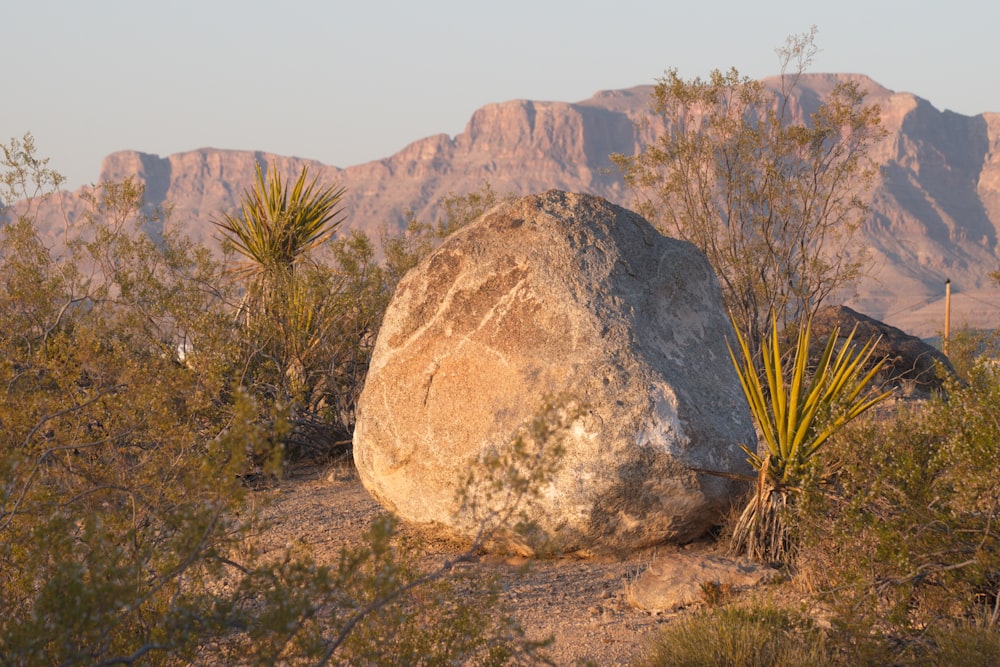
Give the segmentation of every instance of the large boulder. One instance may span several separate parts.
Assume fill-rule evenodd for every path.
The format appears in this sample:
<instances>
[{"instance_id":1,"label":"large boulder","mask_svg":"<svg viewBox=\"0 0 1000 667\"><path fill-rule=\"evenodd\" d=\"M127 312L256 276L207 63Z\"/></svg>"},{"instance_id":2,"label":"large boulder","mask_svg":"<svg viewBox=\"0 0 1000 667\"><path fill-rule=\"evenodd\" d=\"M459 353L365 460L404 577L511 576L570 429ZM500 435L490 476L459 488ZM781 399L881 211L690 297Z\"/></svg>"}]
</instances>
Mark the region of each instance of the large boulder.
<instances>
[{"instance_id":1,"label":"large boulder","mask_svg":"<svg viewBox=\"0 0 1000 667\"><path fill-rule=\"evenodd\" d=\"M734 334L722 306L719 282L705 258L692 244L665 237L640 216L596 197L552 191L507 202L453 235L402 280L385 315L357 412L353 452L362 483L380 503L409 522L439 525L460 536L473 537L479 527L460 513L456 490L472 465L489 452L502 452L550 397L571 397L587 407L581 417L562 431L564 453L557 473L528 510L547 546L565 552L622 551L661 543L689 541L717 525L742 487L730 478L704 472L750 474L740 444L755 445L754 428L725 344Z\"/></svg>"}]
</instances>

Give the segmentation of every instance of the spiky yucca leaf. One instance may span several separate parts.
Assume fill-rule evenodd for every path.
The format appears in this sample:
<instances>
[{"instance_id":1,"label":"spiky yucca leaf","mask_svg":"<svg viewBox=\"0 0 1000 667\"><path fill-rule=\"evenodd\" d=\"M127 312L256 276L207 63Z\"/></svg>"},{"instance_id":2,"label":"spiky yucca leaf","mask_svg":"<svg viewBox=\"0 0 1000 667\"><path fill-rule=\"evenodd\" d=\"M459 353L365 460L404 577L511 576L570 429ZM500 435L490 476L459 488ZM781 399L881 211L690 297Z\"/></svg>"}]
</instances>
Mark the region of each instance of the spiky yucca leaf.
<instances>
[{"instance_id":1,"label":"spiky yucca leaf","mask_svg":"<svg viewBox=\"0 0 1000 667\"><path fill-rule=\"evenodd\" d=\"M321 189L317 187L318 177L307 183L308 168L304 167L289 193L288 184L283 182L276 165L272 163L266 179L260 164L257 165L254 188L244 191L239 215L225 214L216 224L224 233L236 251L250 261L242 270L250 274L272 272L279 269L290 269L303 253L319 245L331 237L343 220L342 210L339 205L345 191L343 187L330 186Z\"/></svg>"},{"instance_id":2,"label":"spiky yucca leaf","mask_svg":"<svg viewBox=\"0 0 1000 667\"><path fill-rule=\"evenodd\" d=\"M731 548L735 552L764 562L785 561L795 552L790 530L785 522L785 508L793 499L792 492L800 490L807 477L806 467L829 437L846 424L884 399L890 392L862 395L886 361L878 360L865 372L878 341L870 341L858 349L853 344L855 329L837 350L840 329L833 330L812 373L808 367L811 323L807 322L799 331L790 366L786 365L775 318L772 318L772 328L761 349L761 372L757 368L746 339L736 329L741 361L730 346L729 351L753 415L760 429L767 451L763 456L743 445L758 474L757 484L733 530Z\"/></svg>"},{"instance_id":3,"label":"spiky yucca leaf","mask_svg":"<svg viewBox=\"0 0 1000 667\"><path fill-rule=\"evenodd\" d=\"M736 330L741 360L730 346L729 351L751 410L760 429L770 457L769 474L777 484L790 484L795 475L837 430L884 399L890 392L862 395L886 361L878 360L864 373L874 353L877 340L869 341L858 349L853 344L856 329L850 333L838 350L839 328L833 331L827 341L815 369L810 373L808 365L811 334L811 322L800 328L793 356L788 367L781 348L776 319L772 318L772 329L761 349L762 374L757 371L747 340ZM744 447L756 469L760 470L763 462L756 452Z\"/></svg>"}]
</instances>

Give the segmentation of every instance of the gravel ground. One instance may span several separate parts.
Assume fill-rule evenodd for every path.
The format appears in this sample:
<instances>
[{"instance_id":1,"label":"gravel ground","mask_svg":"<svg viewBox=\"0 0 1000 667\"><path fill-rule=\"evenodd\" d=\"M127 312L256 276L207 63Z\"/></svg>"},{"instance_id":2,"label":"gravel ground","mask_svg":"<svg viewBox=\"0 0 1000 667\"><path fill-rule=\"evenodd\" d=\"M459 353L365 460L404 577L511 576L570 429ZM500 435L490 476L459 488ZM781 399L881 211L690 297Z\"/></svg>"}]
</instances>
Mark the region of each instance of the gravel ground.
<instances>
[{"instance_id":1,"label":"gravel ground","mask_svg":"<svg viewBox=\"0 0 1000 667\"><path fill-rule=\"evenodd\" d=\"M487 555L468 566L501 576L504 600L532 639L554 638L554 643L546 653L558 665L592 664L606 666L633 664L644 653L644 643L677 614L653 614L633 608L626 602L625 589L657 554L647 552L624 559L609 558L525 560L521 558ZM381 510L349 469L325 470L303 468L271 488L258 492L274 498L264 511L270 526L263 538L264 553L280 554L288 543L300 541L309 545L320 562L335 563L342 546L359 544L364 531ZM459 546L440 540L430 540L426 543L425 563L429 566L459 552Z\"/></svg>"}]
</instances>

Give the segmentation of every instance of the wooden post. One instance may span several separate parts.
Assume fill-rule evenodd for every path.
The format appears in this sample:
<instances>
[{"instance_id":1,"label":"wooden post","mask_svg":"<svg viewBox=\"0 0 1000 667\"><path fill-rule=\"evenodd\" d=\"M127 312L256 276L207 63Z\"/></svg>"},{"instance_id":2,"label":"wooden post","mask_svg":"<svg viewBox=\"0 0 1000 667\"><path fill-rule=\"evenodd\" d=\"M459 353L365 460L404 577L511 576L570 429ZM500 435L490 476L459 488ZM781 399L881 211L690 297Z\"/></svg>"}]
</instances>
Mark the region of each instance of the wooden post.
<instances>
[{"instance_id":1,"label":"wooden post","mask_svg":"<svg viewBox=\"0 0 1000 667\"><path fill-rule=\"evenodd\" d=\"M949 350L950 328L951 294L951 283L950 278L945 281L946 290L945 301L945 314L943 338L943 352L947 357Z\"/></svg>"}]
</instances>

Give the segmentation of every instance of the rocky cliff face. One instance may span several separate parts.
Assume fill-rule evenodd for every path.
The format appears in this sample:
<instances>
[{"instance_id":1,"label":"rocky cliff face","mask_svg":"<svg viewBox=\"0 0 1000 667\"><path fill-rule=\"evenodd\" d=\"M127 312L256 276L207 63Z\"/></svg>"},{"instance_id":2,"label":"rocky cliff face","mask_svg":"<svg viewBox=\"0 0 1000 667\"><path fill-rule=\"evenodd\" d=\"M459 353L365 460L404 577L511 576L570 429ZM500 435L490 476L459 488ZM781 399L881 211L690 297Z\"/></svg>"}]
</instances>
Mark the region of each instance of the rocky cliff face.
<instances>
[{"instance_id":1,"label":"rocky cliff face","mask_svg":"<svg viewBox=\"0 0 1000 667\"><path fill-rule=\"evenodd\" d=\"M953 323L996 327L1000 292L986 276L998 267L998 231L1000 216L1000 119L995 113L969 117L935 109L926 101L909 94L889 94L882 103L886 127L891 132L877 156L883 167L871 200L873 216L863 233L872 253L874 273L864 286L856 304L859 309L883 318L902 328L926 335L939 331L943 326L945 280L950 279L955 289Z\"/></svg>"},{"instance_id":2,"label":"rocky cliff face","mask_svg":"<svg viewBox=\"0 0 1000 667\"><path fill-rule=\"evenodd\" d=\"M401 225L409 209L425 220L433 220L437 202L447 194L477 190L488 180L496 191L527 194L552 188L599 195L628 207L632 198L608 157L613 151L629 154L656 135L657 125L636 125L647 116L650 85L623 90L603 91L577 104L518 100L485 106L474 113L464 132L455 137L439 135L418 140L388 158L342 169L307 160L257 152L204 149L163 157L125 150L105 158L100 180L136 175L146 183L149 201L174 205L174 219L196 240L211 241L215 232L208 220L235 206L243 189L252 183L255 164L276 162L280 170L293 175L305 164L324 181L335 181L347 187L348 227L370 230ZM1000 222L1000 113L968 117L938 109L910 93L895 93L860 75L815 74L805 76L794 106L798 113L809 113L837 82L848 78L860 81L873 102L880 103L888 136L875 153L883 168L871 197L872 215L863 232L872 257L872 272L851 302L858 310L920 335L931 335L942 328L944 281L950 277L954 291L952 324L996 325L1000 290L991 286L985 274L999 267L998 242ZM44 213L54 235L63 228L63 218L79 215L80 205L72 192L51 201Z\"/></svg>"}]
</instances>

